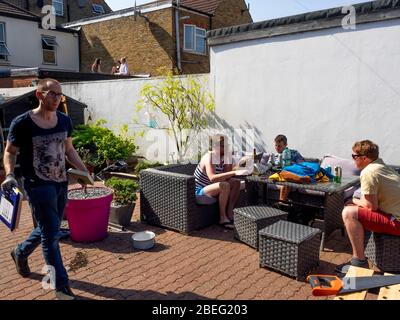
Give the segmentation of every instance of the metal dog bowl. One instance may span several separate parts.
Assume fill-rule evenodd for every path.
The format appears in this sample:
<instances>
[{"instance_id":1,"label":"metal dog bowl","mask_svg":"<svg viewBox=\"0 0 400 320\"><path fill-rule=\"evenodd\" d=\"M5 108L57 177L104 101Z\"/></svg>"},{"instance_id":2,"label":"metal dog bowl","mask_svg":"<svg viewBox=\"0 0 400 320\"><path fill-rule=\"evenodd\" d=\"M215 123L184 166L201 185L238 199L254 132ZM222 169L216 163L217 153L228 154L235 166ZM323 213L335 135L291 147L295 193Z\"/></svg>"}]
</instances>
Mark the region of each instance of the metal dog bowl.
<instances>
[{"instance_id":1,"label":"metal dog bowl","mask_svg":"<svg viewBox=\"0 0 400 320\"><path fill-rule=\"evenodd\" d=\"M140 250L147 250L153 248L155 244L155 233L151 231L142 231L144 232L140 232L134 233L132 237L133 243L134 248Z\"/></svg>"}]
</instances>

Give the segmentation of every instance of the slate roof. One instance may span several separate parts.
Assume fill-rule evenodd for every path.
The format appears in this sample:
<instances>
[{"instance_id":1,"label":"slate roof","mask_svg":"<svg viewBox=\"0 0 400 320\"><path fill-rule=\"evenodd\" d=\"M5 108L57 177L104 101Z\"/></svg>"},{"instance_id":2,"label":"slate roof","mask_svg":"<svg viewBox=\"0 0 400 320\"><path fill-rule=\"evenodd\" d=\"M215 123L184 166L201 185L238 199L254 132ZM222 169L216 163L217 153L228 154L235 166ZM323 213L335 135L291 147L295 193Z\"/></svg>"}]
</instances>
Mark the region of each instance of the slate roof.
<instances>
[{"instance_id":1,"label":"slate roof","mask_svg":"<svg viewBox=\"0 0 400 320\"><path fill-rule=\"evenodd\" d=\"M183 0L179 3L183 6L212 15L214 14L218 7L224 0Z\"/></svg>"},{"instance_id":2,"label":"slate roof","mask_svg":"<svg viewBox=\"0 0 400 320\"><path fill-rule=\"evenodd\" d=\"M0 0L0 16L6 16L24 19L26 20L30 20L39 21L40 17L29 12L19 7L7 2L3 0Z\"/></svg>"},{"instance_id":3,"label":"slate roof","mask_svg":"<svg viewBox=\"0 0 400 320\"><path fill-rule=\"evenodd\" d=\"M211 30L207 34L209 45L253 39L294 33L311 31L341 26L342 20L349 12L342 12L343 7L322 10L258 22ZM380 0L354 4L356 13L356 24L385 20L396 19L400 17L400 0ZM237 40L231 39L236 36Z\"/></svg>"}]
</instances>

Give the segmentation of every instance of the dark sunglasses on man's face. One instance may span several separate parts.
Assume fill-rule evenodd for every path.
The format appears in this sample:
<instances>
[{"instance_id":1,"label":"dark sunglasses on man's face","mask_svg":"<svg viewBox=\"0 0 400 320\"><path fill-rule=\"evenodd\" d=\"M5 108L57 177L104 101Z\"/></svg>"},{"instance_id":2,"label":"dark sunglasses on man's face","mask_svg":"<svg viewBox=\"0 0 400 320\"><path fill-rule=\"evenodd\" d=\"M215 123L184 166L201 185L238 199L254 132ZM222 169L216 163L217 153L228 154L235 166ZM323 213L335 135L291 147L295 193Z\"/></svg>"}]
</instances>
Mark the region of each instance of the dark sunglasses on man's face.
<instances>
[{"instance_id":1,"label":"dark sunglasses on man's face","mask_svg":"<svg viewBox=\"0 0 400 320\"><path fill-rule=\"evenodd\" d=\"M352 157L355 161L358 157L364 156L365 155L357 154L352 154Z\"/></svg>"}]
</instances>

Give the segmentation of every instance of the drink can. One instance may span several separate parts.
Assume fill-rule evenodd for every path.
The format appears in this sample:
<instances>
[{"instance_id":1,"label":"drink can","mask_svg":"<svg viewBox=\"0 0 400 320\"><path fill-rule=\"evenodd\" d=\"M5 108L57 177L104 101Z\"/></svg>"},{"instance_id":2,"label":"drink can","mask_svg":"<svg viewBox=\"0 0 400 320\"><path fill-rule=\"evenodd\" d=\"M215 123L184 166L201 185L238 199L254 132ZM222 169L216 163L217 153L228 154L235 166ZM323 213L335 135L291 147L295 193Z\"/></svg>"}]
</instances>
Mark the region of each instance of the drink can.
<instances>
[{"instance_id":1,"label":"drink can","mask_svg":"<svg viewBox=\"0 0 400 320\"><path fill-rule=\"evenodd\" d=\"M341 183L342 177L342 168L339 166L335 166L334 171L334 181L337 183Z\"/></svg>"}]
</instances>

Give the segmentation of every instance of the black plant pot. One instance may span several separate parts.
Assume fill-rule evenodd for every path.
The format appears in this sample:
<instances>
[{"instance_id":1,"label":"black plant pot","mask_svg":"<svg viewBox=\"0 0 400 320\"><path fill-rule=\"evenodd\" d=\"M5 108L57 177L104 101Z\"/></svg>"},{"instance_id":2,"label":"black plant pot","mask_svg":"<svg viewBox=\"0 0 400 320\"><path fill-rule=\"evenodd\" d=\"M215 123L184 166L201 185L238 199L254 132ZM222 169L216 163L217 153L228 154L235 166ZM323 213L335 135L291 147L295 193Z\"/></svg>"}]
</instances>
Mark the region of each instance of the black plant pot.
<instances>
[{"instance_id":1,"label":"black plant pot","mask_svg":"<svg viewBox=\"0 0 400 320\"><path fill-rule=\"evenodd\" d=\"M109 222L119 225L123 226L127 226L130 224L133 213L134 208L136 203L132 203L132 204L120 206L116 206L113 204L111 205L110 212Z\"/></svg>"}]
</instances>

